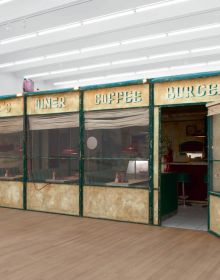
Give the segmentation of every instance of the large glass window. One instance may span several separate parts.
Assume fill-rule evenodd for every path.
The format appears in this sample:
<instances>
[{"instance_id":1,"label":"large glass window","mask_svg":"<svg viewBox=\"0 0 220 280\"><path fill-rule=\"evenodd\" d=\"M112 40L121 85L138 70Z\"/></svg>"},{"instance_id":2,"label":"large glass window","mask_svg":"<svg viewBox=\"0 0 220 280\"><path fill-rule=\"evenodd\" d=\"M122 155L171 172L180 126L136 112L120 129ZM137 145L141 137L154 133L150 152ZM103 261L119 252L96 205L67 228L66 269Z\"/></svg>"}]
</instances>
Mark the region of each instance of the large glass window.
<instances>
[{"instance_id":1,"label":"large glass window","mask_svg":"<svg viewBox=\"0 0 220 280\"><path fill-rule=\"evenodd\" d=\"M23 170L22 151L23 129L23 117L10 117L8 118L0 118L0 180L14 180L18 181L23 179Z\"/></svg>"},{"instance_id":2,"label":"large glass window","mask_svg":"<svg viewBox=\"0 0 220 280\"><path fill-rule=\"evenodd\" d=\"M92 185L113 186L136 187L147 187L149 178L148 174L149 148L148 141L149 143L149 116L148 109L144 108L139 108L137 109L126 109L89 112L85 113L85 185Z\"/></svg>"},{"instance_id":3,"label":"large glass window","mask_svg":"<svg viewBox=\"0 0 220 280\"><path fill-rule=\"evenodd\" d=\"M33 116L29 116L28 146L28 177L29 181L37 182L66 183L78 182L79 176L79 117L79 113L67 113L65 114L56 114Z\"/></svg>"},{"instance_id":4,"label":"large glass window","mask_svg":"<svg viewBox=\"0 0 220 280\"><path fill-rule=\"evenodd\" d=\"M216 114L218 115L213 115L212 120L212 129L213 133L212 138L212 155L211 159L212 169L212 174L211 178L212 182L211 181L212 191L216 192L220 192L220 150L219 146L220 140L220 129L219 131L220 123L220 114Z\"/></svg>"}]
</instances>

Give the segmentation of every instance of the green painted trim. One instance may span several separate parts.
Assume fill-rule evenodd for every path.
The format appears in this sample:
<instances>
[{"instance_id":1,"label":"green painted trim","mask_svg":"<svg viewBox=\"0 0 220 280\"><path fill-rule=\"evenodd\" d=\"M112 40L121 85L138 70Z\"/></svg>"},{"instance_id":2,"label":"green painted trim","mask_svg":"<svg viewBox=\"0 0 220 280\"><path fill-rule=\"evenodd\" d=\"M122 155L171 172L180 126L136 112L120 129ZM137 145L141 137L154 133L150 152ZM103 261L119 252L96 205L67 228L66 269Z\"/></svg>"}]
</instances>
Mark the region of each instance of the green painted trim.
<instances>
[{"instance_id":1,"label":"green painted trim","mask_svg":"<svg viewBox=\"0 0 220 280\"><path fill-rule=\"evenodd\" d=\"M49 90L41 91L27 92L23 93L27 96L42 95L56 94L59 93L68 93L79 92L79 89L75 90L74 88L65 88L65 89Z\"/></svg>"},{"instance_id":2,"label":"green painted trim","mask_svg":"<svg viewBox=\"0 0 220 280\"><path fill-rule=\"evenodd\" d=\"M161 212L162 214L161 208L162 208L161 185L161 172L162 174L161 165L161 139L162 135L161 130L162 125L161 124L161 108L159 108L159 114L158 118L159 126L158 148L159 146L158 155L158 165L159 163L158 170L158 224L161 225L162 223L162 217Z\"/></svg>"},{"instance_id":3,"label":"green painted trim","mask_svg":"<svg viewBox=\"0 0 220 280\"><path fill-rule=\"evenodd\" d=\"M210 193L210 196L220 197L220 193L212 191L210 191L209 195Z\"/></svg>"},{"instance_id":4,"label":"green painted trim","mask_svg":"<svg viewBox=\"0 0 220 280\"><path fill-rule=\"evenodd\" d=\"M25 95L23 100L24 104L24 108L23 123L23 146L22 150L23 156L23 209L26 209L27 207L27 124L28 126L27 119L27 99Z\"/></svg>"},{"instance_id":5,"label":"green painted trim","mask_svg":"<svg viewBox=\"0 0 220 280\"><path fill-rule=\"evenodd\" d=\"M195 79L200 78L204 78L209 77L218 76L220 75L220 71L213 71L211 72L202 72L191 74L187 74L171 76L163 77L154 78L149 81L152 83L157 83L168 82L182 80Z\"/></svg>"},{"instance_id":6,"label":"green painted trim","mask_svg":"<svg viewBox=\"0 0 220 280\"><path fill-rule=\"evenodd\" d=\"M178 107L187 106L194 106L205 105L210 102L196 102L194 103L187 103L175 104L171 104L157 105L154 107L167 108L169 107L170 108Z\"/></svg>"},{"instance_id":7,"label":"green painted trim","mask_svg":"<svg viewBox=\"0 0 220 280\"><path fill-rule=\"evenodd\" d=\"M79 139L80 143L79 142L80 147L80 151L79 168L79 175L80 173L79 182L79 214L82 218L83 214L83 197L84 191L83 193L84 181L84 130L85 132L84 125L84 110L83 112L84 106L84 92L82 91L80 91L80 95L79 99L80 105L79 119L80 127L79 126L80 131L80 135Z\"/></svg>"},{"instance_id":8,"label":"green painted trim","mask_svg":"<svg viewBox=\"0 0 220 280\"><path fill-rule=\"evenodd\" d=\"M213 235L218 238L220 237L220 234L217 233L209 229L209 232Z\"/></svg>"},{"instance_id":9,"label":"green painted trim","mask_svg":"<svg viewBox=\"0 0 220 280\"><path fill-rule=\"evenodd\" d=\"M212 187L211 185L212 179L211 180L212 168L211 160L212 154L212 134L213 130L212 125L212 117L208 117L207 120L207 131L208 129L207 137L208 155L208 231L211 232L210 229L210 194Z\"/></svg>"},{"instance_id":10,"label":"green painted trim","mask_svg":"<svg viewBox=\"0 0 220 280\"><path fill-rule=\"evenodd\" d=\"M151 84L150 82L149 95L149 105L150 103L149 110L149 176L150 180L149 185L149 224L153 224L154 222L154 165L153 167L154 163L154 84Z\"/></svg>"},{"instance_id":11,"label":"green painted trim","mask_svg":"<svg viewBox=\"0 0 220 280\"><path fill-rule=\"evenodd\" d=\"M16 98L20 98L22 97L17 97L17 95L15 94L10 94L8 95L4 95L0 96L0 100L4 100Z\"/></svg>"},{"instance_id":12,"label":"green painted trim","mask_svg":"<svg viewBox=\"0 0 220 280\"><path fill-rule=\"evenodd\" d=\"M133 80L121 82L111 83L96 85L92 85L81 87L80 86L80 90L85 91L98 89L107 88L118 87L122 86L137 85L141 84L145 84L148 82L143 82L144 79L140 79L136 80Z\"/></svg>"}]
</instances>

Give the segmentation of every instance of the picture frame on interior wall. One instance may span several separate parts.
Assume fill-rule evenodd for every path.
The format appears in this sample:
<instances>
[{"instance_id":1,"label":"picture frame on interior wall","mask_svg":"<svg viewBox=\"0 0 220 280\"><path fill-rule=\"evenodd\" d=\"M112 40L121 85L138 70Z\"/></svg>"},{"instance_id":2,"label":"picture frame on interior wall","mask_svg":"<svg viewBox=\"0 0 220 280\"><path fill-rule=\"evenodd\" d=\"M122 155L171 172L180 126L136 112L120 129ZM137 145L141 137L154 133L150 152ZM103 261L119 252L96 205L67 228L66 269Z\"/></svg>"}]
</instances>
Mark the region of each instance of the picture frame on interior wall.
<instances>
[{"instance_id":1,"label":"picture frame on interior wall","mask_svg":"<svg viewBox=\"0 0 220 280\"><path fill-rule=\"evenodd\" d=\"M194 136L197 130L197 126L195 125L187 125L186 128L186 136Z\"/></svg>"}]
</instances>

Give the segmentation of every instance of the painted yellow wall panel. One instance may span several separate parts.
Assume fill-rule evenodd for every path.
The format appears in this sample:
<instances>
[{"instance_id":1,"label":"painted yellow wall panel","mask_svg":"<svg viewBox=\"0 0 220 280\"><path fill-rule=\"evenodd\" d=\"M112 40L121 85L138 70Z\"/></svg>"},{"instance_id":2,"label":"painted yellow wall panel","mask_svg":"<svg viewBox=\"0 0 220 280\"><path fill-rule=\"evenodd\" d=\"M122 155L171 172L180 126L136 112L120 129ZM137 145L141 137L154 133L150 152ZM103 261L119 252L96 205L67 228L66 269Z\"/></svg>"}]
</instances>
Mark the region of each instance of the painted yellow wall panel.
<instances>
[{"instance_id":1,"label":"painted yellow wall panel","mask_svg":"<svg viewBox=\"0 0 220 280\"><path fill-rule=\"evenodd\" d=\"M22 209L23 207L23 184L22 182L8 181L0 181L0 206L15 208L18 208Z\"/></svg>"},{"instance_id":2,"label":"painted yellow wall panel","mask_svg":"<svg viewBox=\"0 0 220 280\"><path fill-rule=\"evenodd\" d=\"M75 185L54 184L42 183L27 183L27 209L48 212L60 213L64 214L79 215L79 187Z\"/></svg>"},{"instance_id":3,"label":"painted yellow wall panel","mask_svg":"<svg viewBox=\"0 0 220 280\"><path fill-rule=\"evenodd\" d=\"M210 229L214 232L220 235L220 197L218 197L211 195L210 198Z\"/></svg>"},{"instance_id":4,"label":"painted yellow wall panel","mask_svg":"<svg viewBox=\"0 0 220 280\"><path fill-rule=\"evenodd\" d=\"M84 216L90 217L111 219L115 220L135 222L142 223L149 223L149 191L142 189L117 188L111 187L93 187L89 186L84 188Z\"/></svg>"},{"instance_id":5,"label":"painted yellow wall panel","mask_svg":"<svg viewBox=\"0 0 220 280\"><path fill-rule=\"evenodd\" d=\"M0 117L7 117L18 116L22 116L24 113L24 106L23 97L16 97L18 98L4 99L0 100Z\"/></svg>"},{"instance_id":6,"label":"painted yellow wall panel","mask_svg":"<svg viewBox=\"0 0 220 280\"><path fill-rule=\"evenodd\" d=\"M108 88L85 91L84 96L84 111L112 109L129 108L148 106L149 104L149 84L143 84L141 85L134 85L119 87Z\"/></svg>"},{"instance_id":7,"label":"painted yellow wall panel","mask_svg":"<svg viewBox=\"0 0 220 280\"><path fill-rule=\"evenodd\" d=\"M208 102L219 100L220 94L220 76L212 77L193 79L176 81L164 82L155 84L155 90L154 95L155 105L168 105L189 103Z\"/></svg>"},{"instance_id":8,"label":"painted yellow wall panel","mask_svg":"<svg viewBox=\"0 0 220 280\"><path fill-rule=\"evenodd\" d=\"M68 93L59 93L44 95L35 95L27 97L27 114L30 115L44 114L57 113L70 112L74 112L79 111L79 92L70 92Z\"/></svg>"}]
</instances>

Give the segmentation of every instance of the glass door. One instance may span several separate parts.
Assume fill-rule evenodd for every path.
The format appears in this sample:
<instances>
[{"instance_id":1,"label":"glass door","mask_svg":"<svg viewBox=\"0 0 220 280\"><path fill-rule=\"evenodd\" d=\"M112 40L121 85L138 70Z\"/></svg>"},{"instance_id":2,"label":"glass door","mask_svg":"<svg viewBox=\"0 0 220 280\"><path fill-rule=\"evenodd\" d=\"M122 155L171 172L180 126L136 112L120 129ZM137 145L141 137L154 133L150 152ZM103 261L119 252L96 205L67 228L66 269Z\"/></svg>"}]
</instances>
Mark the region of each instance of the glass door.
<instances>
[{"instance_id":1,"label":"glass door","mask_svg":"<svg viewBox=\"0 0 220 280\"><path fill-rule=\"evenodd\" d=\"M215 105L209 107L209 160L208 167L209 197L209 231L215 235L220 236L220 110L212 110Z\"/></svg>"}]
</instances>

